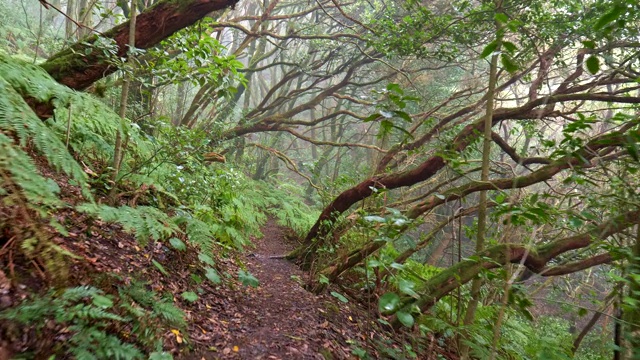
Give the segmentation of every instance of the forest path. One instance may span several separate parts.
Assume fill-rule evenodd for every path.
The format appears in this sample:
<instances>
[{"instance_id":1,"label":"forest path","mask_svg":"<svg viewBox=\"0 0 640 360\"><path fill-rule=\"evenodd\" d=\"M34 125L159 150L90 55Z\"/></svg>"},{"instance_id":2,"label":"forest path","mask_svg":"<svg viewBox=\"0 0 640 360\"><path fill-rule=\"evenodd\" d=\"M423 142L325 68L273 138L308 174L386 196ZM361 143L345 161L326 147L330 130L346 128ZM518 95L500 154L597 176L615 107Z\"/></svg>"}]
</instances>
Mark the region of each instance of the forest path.
<instances>
[{"instance_id":1,"label":"forest path","mask_svg":"<svg viewBox=\"0 0 640 360\"><path fill-rule=\"evenodd\" d=\"M349 347L345 343L347 339L360 333L357 324L350 321L349 310L343 312L344 304L340 304L332 297L314 295L303 289L300 283L304 276L303 272L294 264L280 257L294 248L295 244L287 243L284 229L271 218L262 229L264 236L260 239L255 239L253 253L247 252L243 260L249 272L259 279L260 287L245 292L243 298L239 299L238 308L250 323L242 329L235 339L238 349L237 355L242 359L325 359L324 354L331 358L349 358Z\"/></svg>"}]
</instances>

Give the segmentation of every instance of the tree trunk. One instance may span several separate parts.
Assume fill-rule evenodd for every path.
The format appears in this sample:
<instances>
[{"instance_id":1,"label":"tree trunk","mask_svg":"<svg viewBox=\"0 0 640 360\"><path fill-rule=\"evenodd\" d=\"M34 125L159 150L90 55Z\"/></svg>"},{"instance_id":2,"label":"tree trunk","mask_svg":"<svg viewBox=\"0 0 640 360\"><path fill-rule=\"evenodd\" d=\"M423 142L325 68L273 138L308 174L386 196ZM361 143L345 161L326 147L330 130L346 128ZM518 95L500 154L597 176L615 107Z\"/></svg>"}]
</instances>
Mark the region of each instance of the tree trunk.
<instances>
[{"instance_id":1,"label":"tree trunk","mask_svg":"<svg viewBox=\"0 0 640 360\"><path fill-rule=\"evenodd\" d=\"M81 90L86 88L96 81L116 71L118 67L111 62L115 58L127 58L127 50L129 22L125 22L111 29L102 35L115 41L115 54L107 57L101 49L91 48L96 45L99 37L95 35L76 43L70 47L54 55L41 65L55 80L76 90ZM213 11L220 10L235 5L238 0L189 0L177 2L170 0L165 0L146 10L138 16L135 36L136 40L136 46L141 49L148 49L179 30L193 24Z\"/></svg>"},{"instance_id":2,"label":"tree trunk","mask_svg":"<svg viewBox=\"0 0 640 360\"><path fill-rule=\"evenodd\" d=\"M127 141L123 137L123 132L120 125L117 130L114 148L113 166L113 172L111 176L112 187L109 193L109 201L112 207L117 204L117 199L118 177ZM121 99L119 115L123 122L125 118L128 101L128 97L131 80L131 74L127 72L124 77L121 94ZM134 49L135 45L136 8L134 0L131 1L131 16L129 32L129 46ZM130 58L126 61L133 67L133 58Z\"/></svg>"},{"instance_id":3,"label":"tree trunk","mask_svg":"<svg viewBox=\"0 0 640 360\"><path fill-rule=\"evenodd\" d=\"M435 248L434 248L426 262L426 264L433 266L439 266L442 259L445 251L453 239L453 237L449 235L442 236L442 238Z\"/></svg>"},{"instance_id":4,"label":"tree trunk","mask_svg":"<svg viewBox=\"0 0 640 360\"><path fill-rule=\"evenodd\" d=\"M632 247L632 252L628 268L629 289L628 294L629 301L624 305L623 318L625 321L622 332L623 336L623 343L626 350L626 358L631 359L636 359L640 358L640 307L636 305L640 299L640 225L636 230L636 236L635 243Z\"/></svg>"},{"instance_id":5,"label":"tree trunk","mask_svg":"<svg viewBox=\"0 0 640 360\"><path fill-rule=\"evenodd\" d=\"M76 13L76 0L68 0L67 4L66 13L69 18L65 18L65 40L71 42L72 37L74 36L74 32L76 28L76 26L72 20L75 20L77 18Z\"/></svg>"},{"instance_id":6,"label":"tree trunk","mask_svg":"<svg viewBox=\"0 0 640 360\"><path fill-rule=\"evenodd\" d=\"M491 58L488 90L486 97L487 98L483 140L481 182L487 182L489 178L490 157L492 137L492 120L494 109L494 99L496 95L497 74L498 62L498 53L495 51ZM485 190L480 192L478 215L478 222L476 244L476 254L479 254L484 248L487 229L487 191ZM474 322L476 309L480 301L480 290L482 286L482 278L473 279L470 295L471 299L468 305L463 322L466 328L470 327ZM496 20L496 51L500 51L502 42L501 27L500 22ZM462 359L469 359L469 345L463 344L460 350ZM501 13L502 0L496 0L497 14Z\"/></svg>"}]
</instances>

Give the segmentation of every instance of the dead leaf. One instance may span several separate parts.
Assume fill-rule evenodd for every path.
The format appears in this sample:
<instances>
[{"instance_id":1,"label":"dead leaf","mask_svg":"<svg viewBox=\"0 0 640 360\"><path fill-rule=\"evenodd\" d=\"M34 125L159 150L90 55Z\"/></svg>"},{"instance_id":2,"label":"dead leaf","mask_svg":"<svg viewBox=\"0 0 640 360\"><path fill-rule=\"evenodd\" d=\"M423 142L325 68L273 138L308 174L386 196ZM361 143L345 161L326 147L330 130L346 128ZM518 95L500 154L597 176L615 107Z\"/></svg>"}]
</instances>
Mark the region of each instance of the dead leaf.
<instances>
[{"instance_id":1,"label":"dead leaf","mask_svg":"<svg viewBox=\"0 0 640 360\"><path fill-rule=\"evenodd\" d=\"M181 335L179 330L175 329L171 329L171 332L175 335L177 343L180 344L182 344L183 340L183 337Z\"/></svg>"}]
</instances>

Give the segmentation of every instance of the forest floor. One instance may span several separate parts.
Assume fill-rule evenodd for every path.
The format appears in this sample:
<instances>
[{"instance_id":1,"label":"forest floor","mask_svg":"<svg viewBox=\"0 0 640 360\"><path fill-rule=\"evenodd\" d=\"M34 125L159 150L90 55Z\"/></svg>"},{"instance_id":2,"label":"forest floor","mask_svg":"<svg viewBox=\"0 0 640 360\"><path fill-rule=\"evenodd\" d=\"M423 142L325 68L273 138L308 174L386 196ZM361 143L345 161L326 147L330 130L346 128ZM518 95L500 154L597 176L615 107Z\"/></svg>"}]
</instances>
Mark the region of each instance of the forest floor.
<instances>
[{"instance_id":1,"label":"forest floor","mask_svg":"<svg viewBox=\"0 0 640 360\"><path fill-rule=\"evenodd\" d=\"M264 237L254 240L255 246L252 253L246 253L244 261L249 271L260 280L260 287L247 290L239 300L239 306L245 321L235 329L235 342L239 348L238 356L243 359L307 359L348 358L351 351L347 342L358 342L363 341L359 326L363 325L364 314L355 315L358 311L332 297L313 295L302 288L301 283L305 275L296 265L282 258L295 245L287 242L284 229L276 224L274 220L269 220L262 230Z\"/></svg>"},{"instance_id":2,"label":"forest floor","mask_svg":"<svg viewBox=\"0 0 640 360\"><path fill-rule=\"evenodd\" d=\"M195 250L180 252L168 248L161 242L151 242L143 247L119 226L92 219L71 209L67 209L58 215L59 220L67 225L69 236L53 238L54 243L76 255L69 269L69 277L63 286L93 285L116 296L118 288L139 281L158 294L173 294L173 302L186 313L187 325L186 333L170 328L164 334L164 347L178 359L356 359L352 352L355 348L368 348L369 354L376 352L371 345L373 339L385 338L375 325L375 319L369 313L352 301L345 303L328 294L316 296L302 288L305 274L294 264L286 260L281 256L295 247L295 242L285 235L286 229L269 220L262 229L264 236L253 240L255 247L229 254L216 260L216 268L225 280L218 286L206 281L195 285L191 274L198 274L202 267ZM15 355L29 353L36 358L45 358L62 343L68 341L69 331L62 325L45 327L43 334L36 330L36 325L16 328L0 323L0 359L7 358L7 353ZM0 268L0 287L4 287L0 310L20 303L33 293L42 294L61 285L46 281L46 275L31 261L16 256ZM235 273L243 268L259 280L259 287L241 285ZM198 291L198 299L191 303L179 295L187 291ZM10 277L21 281L5 281ZM76 190L67 186L67 190L72 193ZM127 333L126 327L117 331Z\"/></svg>"},{"instance_id":3,"label":"forest floor","mask_svg":"<svg viewBox=\"0 0 640 360\"><path fill-rule=\"evenodd\" d=\"M0 311L19 305L26 299L38 298L45 294L59 293L64 288L89 285L100 289L108 296L117 300L120 291L140 283L149 294L170 298L186 315L186 328L163 328L163 347L177 359L355 359L367 349L369 355L379 359L377 346L397 350L402 348L378 327L374 312L355 301L330 294L314 295L303 288L306 274L295 264L284 259L283 255L297 246L296 240L286 234L289 230L270 219L261 227L262 237L252 238L253 246L237 251L215 247L215 268L222 280L218 285L205 280L204 267L198 256L198 250L190 246L184 252L169 248L167 241L150 241L144 245L119 225L98 220L75 209L82 196L78 187L71 185L67 178L53 171L37 157L42 174L56 181L61 189L61 199L71 205L55 214L56 220L68 230L64 236L52 229L49 236L51 243L74 256L65 258L63 266L48 270L42 259L25 258L16 237L0 236ZM66 324L44 319L25 325L0 320L0 360L20 355L44 360L64 349L72 334ZM2 205L0 209L0 219L10 221L14 229L29 229L29 219L16 217L16 206ZM239 271L247 271L259 280L258 287L244 286L238 278ZM131 331L129 323L110 324L110 332L126 338ZM146 201L142 198L121 198L121 203L136 206ZM198 293L197 300L189 301L182 296L186 292Z\"/></svg>"}]
</instances>

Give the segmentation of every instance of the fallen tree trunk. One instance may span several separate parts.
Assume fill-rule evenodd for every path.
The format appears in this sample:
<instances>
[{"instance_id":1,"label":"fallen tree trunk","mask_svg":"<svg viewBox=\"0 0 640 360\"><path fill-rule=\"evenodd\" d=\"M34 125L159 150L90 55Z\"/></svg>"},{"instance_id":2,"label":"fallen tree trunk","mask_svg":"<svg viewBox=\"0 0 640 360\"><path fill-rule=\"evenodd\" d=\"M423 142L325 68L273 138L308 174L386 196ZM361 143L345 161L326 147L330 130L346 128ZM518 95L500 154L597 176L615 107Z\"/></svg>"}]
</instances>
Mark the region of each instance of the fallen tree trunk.
<instances>
[{"instance_id":1,"label":"fallen tree trunk","mask_svg":"<svg viewBox=\"0 0 640 360\"><path fill-rule=\"evenodd\" d=\"M98 80L118 70L113 61L128 57L128 45L129 20L107 31L100 36L94 34L74 44L70 47L54 55L41 65L55 80L73 89L81 90L86 88ZM239 0L190 0L182 1L164 0L138 15L135 36L137 48L148 49L178 31L197 22L211 12L234 6ZM115 41L113 52L107 51L99 41L105 38Z\"/></svg>"}]
</instances>

